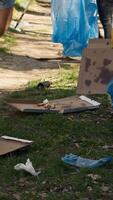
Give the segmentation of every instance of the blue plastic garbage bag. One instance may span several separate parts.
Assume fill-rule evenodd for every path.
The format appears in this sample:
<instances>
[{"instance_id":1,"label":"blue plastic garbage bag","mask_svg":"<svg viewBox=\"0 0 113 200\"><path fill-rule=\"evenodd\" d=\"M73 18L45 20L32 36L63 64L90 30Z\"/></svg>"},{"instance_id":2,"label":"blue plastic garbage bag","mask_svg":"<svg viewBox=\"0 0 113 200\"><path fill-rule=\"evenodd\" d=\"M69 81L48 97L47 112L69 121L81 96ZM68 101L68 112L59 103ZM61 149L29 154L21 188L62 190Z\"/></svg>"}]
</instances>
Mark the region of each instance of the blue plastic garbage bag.
<instances>
[{"instance_id":1,"label":"blue plastic garbage bag","mask_svg":"<svg viewBox=\"0 0 113 200\"><path fill-rule=\"evenodd\" d=\"M113 106L113 78L109 83L107 87L107 93L111 96L112 104L112 108Z\"/></svg>"},{"instance_id":2,"label":"blue plastic garbage bag","mask_svg":"<svg viewBox=\"0 0 113 200\"><path fill-rule=\"evenodd\" d=\"M111 162L112 161L112 157L110 156L105 157L98 160L94 160L80 157L80 156L72 154L68 154L70 155L66 155L60 159L63 159L61 160L68 164L78 167L85 168L95 168L100 167L106 164Z\"/></svg>"},{"instance_id":3,"label":"blue plastic garbage bag","mask_svg":"<svg viewBox=\"0 0 113 200\"><path fill-rule=\"evenodd\" d=\"M53 32L53 42L60 43L62 43L64 48L64 55L67 56L81 56L83 49L87 46L88 42L89 39L98 37L97 13L97 9L96 0L52 0L51 4L52 6L52 12Z\"/></svg>"}]
</instances>

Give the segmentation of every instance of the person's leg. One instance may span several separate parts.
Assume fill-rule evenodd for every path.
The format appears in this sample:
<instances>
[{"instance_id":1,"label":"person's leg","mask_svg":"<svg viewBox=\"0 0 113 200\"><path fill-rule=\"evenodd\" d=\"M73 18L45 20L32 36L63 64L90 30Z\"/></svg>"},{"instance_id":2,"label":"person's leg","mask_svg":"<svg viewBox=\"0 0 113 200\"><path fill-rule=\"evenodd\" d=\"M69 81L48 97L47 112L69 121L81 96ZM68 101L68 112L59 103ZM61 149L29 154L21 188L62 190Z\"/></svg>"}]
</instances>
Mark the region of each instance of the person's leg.
<instances>
[{"instance_id":1,"label":"person's leg","mask_svg":"<svg viewBox=\"0 0 113 200\"><path fill-rule=\"evenodd\" d=\"M112 0L97 0L98 10L101 22L103 26L104 30L105 38L111 38L112 21L113 9L113 4Z\"/></svg>"},{"instance_id":2,"label":"person's leg","mask_svg":"<svg viewBox=\"0 0 113 200\"><path fill-rule=\"evenodd\" d=\"M0 36L2 36L5 32L5 30L6 32L10 24L12 18L13 8L15 1L16 0L0 0Z\"/></svg>"},{"instance_id":3,"label":"person's leg","mask_svg":"<svg viewBox=\"0 0 113 200\"><path fill-rule=\"evenodd\" d=\"M2 36L7 30L10 24L12 18L13 8L3 8L5 9L0 9L0 36Z\"/></svg>"}]
</instances>

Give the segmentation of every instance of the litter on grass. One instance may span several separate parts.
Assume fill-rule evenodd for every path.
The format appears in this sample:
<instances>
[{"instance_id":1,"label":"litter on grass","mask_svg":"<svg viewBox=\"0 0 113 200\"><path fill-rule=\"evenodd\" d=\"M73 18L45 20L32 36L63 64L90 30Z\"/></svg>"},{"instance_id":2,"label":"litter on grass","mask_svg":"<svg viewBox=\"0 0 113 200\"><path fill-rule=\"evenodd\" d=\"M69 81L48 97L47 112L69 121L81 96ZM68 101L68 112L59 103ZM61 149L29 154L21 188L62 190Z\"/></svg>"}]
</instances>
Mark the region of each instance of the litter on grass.
<instances>
[{"instance_id":1,"label":"litter on grass","mask_svg":"<svg viewBox=\"0 0 113 200\"><path fill-rule=\"evenodd\" d=\"M41 172L41 171L36 172L32 164L32 163L29 158L28 158L25 164L21 163L18 164L14 166L14 169L18 171L19 171L23 170L29 173L34 176L38 176Z\"/></svg>"},{"instance_id":2,"label":"litter on grass","mask_svg":"<svg viewBox=\"0 0 113 200\"><path fill-rule=\"evenodd\" d=\"M48 99L44 99L46 100L43 100L43 104L48 104L49 103Z\"/></svg>"},{"instance_id":3,"label":"litter on grass","mask_svg":"<svg viewBox=\"0 0 113 200\"><path fill-rule=\"evenodd\" d=\"M95 168L100 167L109 163L112 161L112 157L110 156L104 157L98 160L94 160L80 157L80 156L72 154L67 154L69 155L66 155L60 159L63 161L67 164L82 168Z\"/></svg>"},{"instance_id":4,"label":"litter on grass","mask_svg":"<svg viewBox=\"0 0 113 200\"><path fill-rule=\"evenodd\" d=\"M20 112L41 113L46 113L55 112L64 114L67 113L71 113L83 111L91 110L99 108L100 104L100 103L90 99L90 98L83 96L78 97L76 96L73 96L69 97L60 99L50 100L50 101L47 99L42 102L38 103L40 102L27 101L23 100L19 101L12 101L8 102L9 105L14 108L20 111Z\"/></svg>"},{"instance_id":5,"label":"litter on grass","mask_svg":"<svg viewBox=\"0 0 113 200\"><path fill-rule=\"evenodd\" d=\"M1 136L0 139L0 156L3 156L10 153L14 152L18 150L22 150L30 146L33 142L33 141L21 139L13 137L7 136Z\"/></svg>"},{"instance_id":6,"label":"litter on grass","mask_svg":"<svg viewBox=\"0 0 113 200\"><path fill-rule=\"evenodd\" d=\"M97 106L98 107L102 104L98 102L87 97L82 95L82 96L79 97L80 99L89 103L93 105L93 106Z\"/></svg>"}]
</instances>

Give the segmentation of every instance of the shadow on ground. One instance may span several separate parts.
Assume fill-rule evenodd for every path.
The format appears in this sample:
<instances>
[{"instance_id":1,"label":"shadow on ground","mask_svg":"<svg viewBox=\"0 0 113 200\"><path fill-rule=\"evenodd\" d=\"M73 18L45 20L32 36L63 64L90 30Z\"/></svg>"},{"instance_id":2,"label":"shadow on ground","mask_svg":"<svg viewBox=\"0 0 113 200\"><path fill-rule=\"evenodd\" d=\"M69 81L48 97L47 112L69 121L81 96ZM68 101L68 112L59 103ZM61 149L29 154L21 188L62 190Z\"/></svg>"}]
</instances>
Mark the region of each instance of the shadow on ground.
<instances>
[{"instance_id":1,"label":"shadow on ground","mask_svg":"<svg viewBox=\"0 0 113 200\"><path fill-rule=\"evenodd\" d=\"M29 71L34 69L38 69L42 70L47 69L58 69L60 63L62 66L63 67L65 65L73 63L74 64L75 62L75 68L77 63L79 64L80 62L80 60L76 59L71 59L67 58L61 59L63 58L55 59L35 59L31 57L23 56L14 54L4 53L0 53L0 57L1 59L0 64L0 68L12 70L17 71Z\"/></svg>"}]
</instances>

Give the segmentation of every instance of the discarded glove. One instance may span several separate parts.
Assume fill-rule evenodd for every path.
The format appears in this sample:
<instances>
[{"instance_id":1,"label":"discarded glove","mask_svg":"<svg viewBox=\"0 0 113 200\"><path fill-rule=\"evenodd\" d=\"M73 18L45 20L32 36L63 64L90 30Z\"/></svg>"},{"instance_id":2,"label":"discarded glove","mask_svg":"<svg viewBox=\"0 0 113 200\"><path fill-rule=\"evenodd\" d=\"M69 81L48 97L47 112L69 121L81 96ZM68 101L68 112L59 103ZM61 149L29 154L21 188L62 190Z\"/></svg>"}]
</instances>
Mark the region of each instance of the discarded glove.
<instances>
[{"instance_id":1,"label":"discarded glove","mask_svg":"<svg viewBox=\"0 0 113 200\"><path fill-rule=\"evenodd\" d=\"M73 154L68 154L70 155L66 155L60 159L63 159L61 160L68 164L78 167L85 168L93 168L100 167L106 164L111 162L112 161L112 157L110 156L108 156L98 160L95 160L84 158L81 157Z\"/></svg>"},{"instance_id":2,"label":"discarded glove","mask_svg":"<svg viewBox=\"0 0 113 200\"><path fill-rule=\"evenodd\" d=\"M14 166L14 169L18 171L22 170L26 171L32 175L34 176L38 176L41 172L41 171L36 172L32 164L32 163L28 157L26 164L25 162L25 164L21 163L18 164Z\"/></svg>"}]
</instances>

